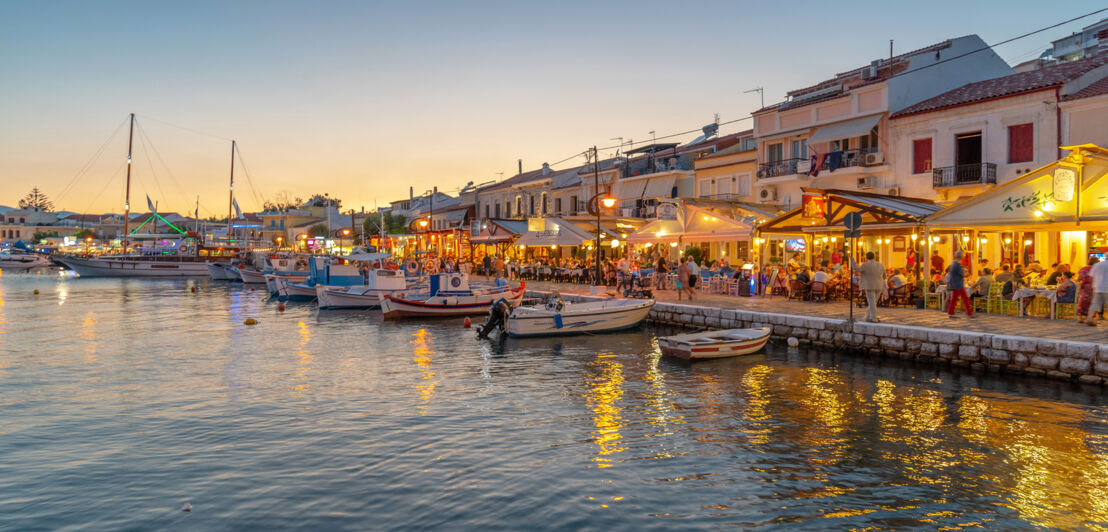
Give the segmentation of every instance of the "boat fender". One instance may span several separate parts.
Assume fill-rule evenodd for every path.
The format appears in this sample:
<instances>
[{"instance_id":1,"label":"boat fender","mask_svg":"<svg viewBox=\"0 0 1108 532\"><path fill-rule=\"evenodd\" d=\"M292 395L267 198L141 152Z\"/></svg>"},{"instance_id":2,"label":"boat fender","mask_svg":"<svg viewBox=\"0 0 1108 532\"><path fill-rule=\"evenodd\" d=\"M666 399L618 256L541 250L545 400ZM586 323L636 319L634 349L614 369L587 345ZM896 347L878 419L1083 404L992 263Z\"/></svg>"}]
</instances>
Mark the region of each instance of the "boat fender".
<instances>
[{"instance_id":1,"label":"boat fender","mask_svg":"<svg viewBox=\"0 0 1108 532\"><path fill-rule=\"evenodd\" d=\"M559 313L554 315L554 324L556 329L559 329L563 328L563 322L562 315Z\"/></svg>"},{"instance_id":2,"label":"boat fender","mask_svg":"<svg viewBox=\"0 0 1108 532\"><path fill-rule=\"evenodd\" d=\"M458 299L450 297L452 298L445 298L444 303L445 305L449 306L453 306L457 305L457 300Z\"/></svg>"},{"instance_id":3,"label":"boat fender","mask_svg":"<svg viewBox=\"0 0 1108 532\"><path fill-rule=\"evenodd\" d=\"M469 316L466 316L463 321L463 328L471 328L471 320Z\"/></svg>"}]
</instances>

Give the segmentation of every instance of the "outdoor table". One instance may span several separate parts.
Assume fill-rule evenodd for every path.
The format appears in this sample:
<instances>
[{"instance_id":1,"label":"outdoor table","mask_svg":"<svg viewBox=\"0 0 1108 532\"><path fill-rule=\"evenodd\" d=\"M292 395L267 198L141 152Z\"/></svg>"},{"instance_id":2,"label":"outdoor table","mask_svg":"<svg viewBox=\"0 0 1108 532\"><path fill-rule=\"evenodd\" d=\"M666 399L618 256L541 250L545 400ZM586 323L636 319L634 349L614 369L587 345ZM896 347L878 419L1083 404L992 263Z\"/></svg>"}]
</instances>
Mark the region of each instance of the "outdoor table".
<instances>
[{"instance_id":1,"label":"outdoor table","mask_svg":"<svg viewBox=\"0 0 1108 532\"><path fill-rule=\"evenodd\" d=\"M1054 289L1019 288L1014 293L1012 298L1019 301L1019 315L1024 316L1026 306L1024 298L1039 297L1046 297L1050 302L1050 318L1053 319L1055 318L1057 294Z\"/></svg>"}]
</instances>

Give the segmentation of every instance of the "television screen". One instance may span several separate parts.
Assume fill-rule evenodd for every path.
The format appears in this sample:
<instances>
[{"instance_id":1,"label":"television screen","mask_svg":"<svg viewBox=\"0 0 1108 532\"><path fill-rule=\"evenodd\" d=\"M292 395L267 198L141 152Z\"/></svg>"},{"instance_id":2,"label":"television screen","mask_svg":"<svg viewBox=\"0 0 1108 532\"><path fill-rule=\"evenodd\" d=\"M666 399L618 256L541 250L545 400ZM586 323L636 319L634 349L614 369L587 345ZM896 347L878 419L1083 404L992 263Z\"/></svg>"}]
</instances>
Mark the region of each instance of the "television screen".
<instances>
[{"instance_id":1,"label":"television screen","mask_svg":"<svg viewBox=\"0 0 1108 532\"><path fill-rule=\"evenodd\" d=\"M804 252L806 248L806 243L804 239L791 239L785 241L785 248L787 252Z\"/></svg>"}]
</instances>

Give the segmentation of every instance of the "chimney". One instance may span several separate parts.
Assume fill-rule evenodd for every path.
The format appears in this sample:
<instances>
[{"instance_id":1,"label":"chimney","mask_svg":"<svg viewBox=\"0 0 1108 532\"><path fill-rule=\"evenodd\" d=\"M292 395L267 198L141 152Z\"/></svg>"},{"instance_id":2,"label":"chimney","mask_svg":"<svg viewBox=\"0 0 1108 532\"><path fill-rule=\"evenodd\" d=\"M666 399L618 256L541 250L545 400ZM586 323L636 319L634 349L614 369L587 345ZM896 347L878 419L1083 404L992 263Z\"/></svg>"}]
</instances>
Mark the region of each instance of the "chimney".
<instances>
[{"instance_id":1,"label":"chimney","mask_svg":"<svg viewBox=\"0 0 1108 532\"><path fill-rule=\"evenodd\" d=\"M414 187L410 186L409 193L409 202L411 202L414 198Z\"/></svg>"},{"instance_id":2,"label":"chimney","mask_svg":"<svg viewBox=\"0 0 1108 532\"><path fill-rule=\"evenodd\" d=\"M547 175L551 173L552 171L548 163L544 162L542 166L542 175Z\"/></svg>"},{"instance_id":3,"label":"chimney","mask_svg":"<svg viewBox=\"0 0 1108 532\"><path fill-rule=\"evenodd\" d=\"M518 174L522 174L522 159L518 159Z\"/></svg>"}]
</instances>

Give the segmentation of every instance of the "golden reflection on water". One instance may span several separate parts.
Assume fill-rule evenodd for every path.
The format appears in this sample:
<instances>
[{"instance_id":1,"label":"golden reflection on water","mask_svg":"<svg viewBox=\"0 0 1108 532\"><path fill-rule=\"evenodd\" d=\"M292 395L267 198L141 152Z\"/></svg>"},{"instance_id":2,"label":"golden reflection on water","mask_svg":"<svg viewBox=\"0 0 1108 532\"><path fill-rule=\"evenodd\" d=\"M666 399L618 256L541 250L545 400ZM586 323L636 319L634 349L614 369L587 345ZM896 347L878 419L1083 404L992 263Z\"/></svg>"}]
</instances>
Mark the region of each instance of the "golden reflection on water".
<instances>
[{"instance_id":1,"label":"golden reflection on water","mask_svg":"<svg viewBox=\"0 0 1108 532\"><path fill-rule=\"evenodd\" d=\"M672 425L683 423L683 418L675 413L675 408L669 399L670 393L666 385L665 374L659 370L658 366L661 356L660 350L655 349L652 354L648 355L646 371L643 378L648 384L648 389L643 398L649 405L648 411L650 416L649 423L659 430L652 436L666 436L672 434Z\"/></svg>"},{"instance_id":2,"label":"golden reflection on water","mask_svg":"<svg viewBox=\"0 0 1108 532\"><path fill-rule=\"evenodd\" d=\"M93 363L97 361L97 348L99 341L96 332L96 325L98 318L90 309L83 318L80 330L80 336L84 342L84 349L86 353L86 363Z\"/></svg>"},{"instance_id":3,"label":"golden reflection on water","mask_svg":"<svg viewBox=\"0 0 1108 532\"><path fill-rule=\"evenodd\" d=\"M769 442L768 436L770 429L766 422L771 419L767 408L770 403L769 391L767 387L767 381L772 371L770 367L764 364L760 364L751 367L743 374L741 382L746 401L742 416L749 422L750 428L746 431L750 439L750 443L757 445L763 445ZM759 448L754 448L760 452Z\"/></svg>"},{"instance_id":4,"label":"golden reflection on water","mask_svg":"<svg viewBox=\"0 0 1108 532\"><path fill-rule=\"evenodd\" d=\"M423 401L418 407L422 416L427 413L427 406L434 398L437 381L435 373L432 369L432 357L435 353L434 349L430 347L428 340L432 337L424 327L413 333L413 338L410 343L414 346L413 353L413 359L420 373L421 383L416 384L416 389Z\"/></svg>"},{"instance_id":5,"label":"golden reflection on water","mask_svg":"<svg viewBox=\"0 0 1108 532\"><path fill-rule=\"evenodd\" d=\"M293 378L296 382L293 387L294 392L301 393L309 388L307 381L307 376L311 369L314 357L307 348L312 336L311 330L303 320L298 321L298 334L299 338L298 347L296 353L298 366Z\"/></svg>"},{"instance_id":6,"label":"golden reflection on water","mask_svg":"<svg viewBox=\"0 0 1108 532\"><path fill-rule=\"evenodd\" d=\"M595 360L589 363L590 373L587 392L585 398L592 413L592 419L595 427L594 442L597 447L597 454L594 460L599 468L611 467L615 463L609 456L623 451L621 430L622 422L618 401L622 398L624 380L622 364L608 356L602 354Z\"/></svg>"}]
</instances>

